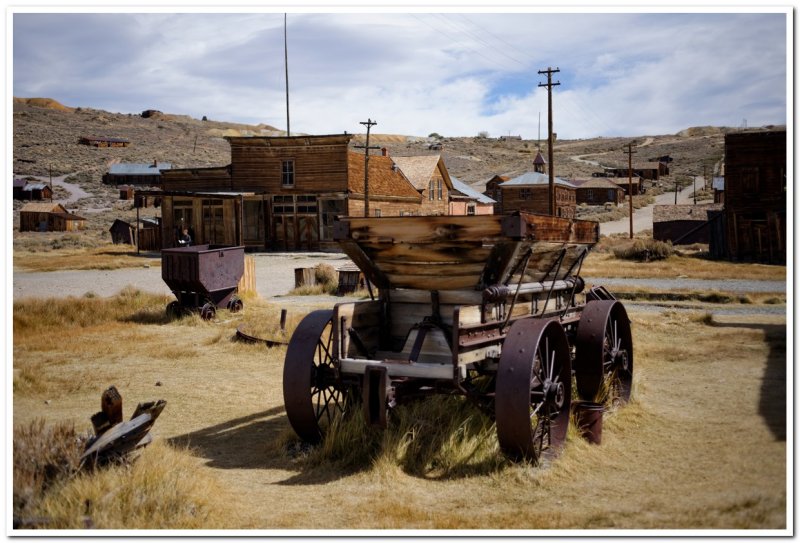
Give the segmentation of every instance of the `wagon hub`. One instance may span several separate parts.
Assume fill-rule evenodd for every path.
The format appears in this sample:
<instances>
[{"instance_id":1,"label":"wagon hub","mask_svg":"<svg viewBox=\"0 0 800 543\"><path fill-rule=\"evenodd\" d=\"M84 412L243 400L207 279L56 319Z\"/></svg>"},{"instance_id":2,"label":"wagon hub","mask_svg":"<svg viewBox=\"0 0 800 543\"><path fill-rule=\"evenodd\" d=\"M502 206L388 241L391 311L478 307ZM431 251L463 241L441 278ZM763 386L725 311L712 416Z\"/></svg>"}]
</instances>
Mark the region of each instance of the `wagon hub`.
<instances>
[{"instance_id":1,"label":"wagon hub","mask_svg":"<svg viewBox=\"0 0 800 543\"><path fill-rule=\"evenodd\" d=\"M566 395L564 384L561 382L555 382L550 380L546 380L543 389L545 402L554 405L559 409L563 407Z\"/></svg>"}]
</instances>

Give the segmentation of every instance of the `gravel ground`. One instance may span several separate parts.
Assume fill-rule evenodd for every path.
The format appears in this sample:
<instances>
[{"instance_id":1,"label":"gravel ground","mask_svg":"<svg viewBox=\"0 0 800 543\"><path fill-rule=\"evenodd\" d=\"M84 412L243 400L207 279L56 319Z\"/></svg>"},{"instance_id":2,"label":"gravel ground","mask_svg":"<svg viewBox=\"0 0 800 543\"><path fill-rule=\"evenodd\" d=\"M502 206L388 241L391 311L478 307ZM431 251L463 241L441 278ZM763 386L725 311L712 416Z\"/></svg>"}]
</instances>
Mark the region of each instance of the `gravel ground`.
<instances>
[{"instance_id":1,"label":"gravel ground","mask_svg":"<svg viewBox=\"0 0 800 543\"><path fill-rule=\"evenodd\" d=\"M80 271L72 270L49 272L13 272L13 296L15 301L27 297L80 297L89 293L103 297L113 296L128 285L144 291L160 294L171 295L170 289L162 279L160 266L153 267L129 268L114 270L94 270ZM349 261L345 255L334 253L270 253L268 254L254 254L256 275L256 288L261 297L267 299L280 298L285 304L295 298L281 297L294 288L294 268L314 267L317 263L328 263L337 268ZM311 297L298 297L304 302L314 302L316 297L322 300L331 300L330 296Z\"/></svg>"}]
</instances>

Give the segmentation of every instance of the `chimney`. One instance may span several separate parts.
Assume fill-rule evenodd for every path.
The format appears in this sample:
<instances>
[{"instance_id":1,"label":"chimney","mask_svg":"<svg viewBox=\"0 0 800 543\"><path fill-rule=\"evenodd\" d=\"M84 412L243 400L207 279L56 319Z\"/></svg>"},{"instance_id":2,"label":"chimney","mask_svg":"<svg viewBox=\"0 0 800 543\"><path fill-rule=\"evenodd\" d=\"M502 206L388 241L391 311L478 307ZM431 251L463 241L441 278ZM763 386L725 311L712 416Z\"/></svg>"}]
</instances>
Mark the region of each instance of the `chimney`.
<instances>
[{"instance_id":1,"label":"chimney","mask_svg":"<svg viewBox=\"0 0 800 543\"><path fill-rule=\"evenodd\" d=\"M157 166L157 159L154 159L152 167L156 168Z\"/></svg>"},{"instance_id":2,"label":"chimney","mask_svg":"<svg viewBox=\"0 0 800 543\"><path fill-rule=\"evenodd\" d=\"M381 149L382 156L386 157L390 156L387 148L385 147L381 148Z\"/></svg>"}]
</instances>

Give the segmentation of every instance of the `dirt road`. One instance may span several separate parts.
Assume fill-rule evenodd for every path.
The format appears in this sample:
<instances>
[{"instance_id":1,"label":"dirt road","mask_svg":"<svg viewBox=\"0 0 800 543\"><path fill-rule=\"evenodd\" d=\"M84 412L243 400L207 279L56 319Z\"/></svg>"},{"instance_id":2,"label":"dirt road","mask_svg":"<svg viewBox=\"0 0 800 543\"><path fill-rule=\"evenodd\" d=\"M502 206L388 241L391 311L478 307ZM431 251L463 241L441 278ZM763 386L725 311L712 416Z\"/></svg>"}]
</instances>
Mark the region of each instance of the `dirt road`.
<instances>
[{"instance_id":1,"label":"dirt road","mask_svg":"<svg viewBox=\"0 0 800 543\"><path fill-rule=\"evenodd\" d=\"M171 291L161 278L161 266L150 266L137 268L125 268L117 270L69 270L50 272L14 272L13 281L13 295L15 300L26 297L80 297L89 293L102 297L113 296L128 285L143 291L160 294L171 295ZM255 260L256 280L256 289L262 298L269 299L284 295L294 288L294 268L312 267L319 263L327 263L337 268L349 261L343 253L262 253L252 255Z\"/></svg>"},{"instance_id":2,"label":"dirt road","mask_svg":"<svg viewBox=\"0 0 800 543\"><path fill-rule=\"evenodd\" d=\"M634 233L652 229L653 225L653 205L667 205L675 203L675 192L668 192L656 196L654 204L639 209L634 211L633 224ZM627 217L621 220L605 222L600 224L600 231L601 235L607 235L623 233L628 233L630 230L630 219ZM692 196L694 189L691 185L678 192L677 204L688 204L692 203ZM698 180L703 178L699 176Z\"/></svg>"}]
</instances>

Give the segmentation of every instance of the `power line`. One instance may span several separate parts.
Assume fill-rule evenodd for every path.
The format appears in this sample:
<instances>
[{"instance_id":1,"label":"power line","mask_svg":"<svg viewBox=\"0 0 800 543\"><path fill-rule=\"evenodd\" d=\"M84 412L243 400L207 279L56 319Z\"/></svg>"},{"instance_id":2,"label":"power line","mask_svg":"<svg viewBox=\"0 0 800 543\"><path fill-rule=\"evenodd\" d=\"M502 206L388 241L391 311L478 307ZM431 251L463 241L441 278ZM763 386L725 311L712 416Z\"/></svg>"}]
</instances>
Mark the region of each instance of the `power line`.
<instances>
[{"instance_id":1,"label":"power line","mask_svg":"<svg viewBox=\"0 0 800 543\"><path fill-rule=\"evenodd\" d=\"M367 129L366 136L366 141L364 146L355 145L355 148L365 148L365 160L364 167L365 171L364 188L364 193L365 217L369 217L369 177L368 173L369 171L368 167L369 161L369 149L380 149L379 146L369 146L370 128L378 123L368 118L367 122L360 122L360 124L365 125Z\"/></svg>"},{"instance_id":2,"label":"power line","mask_svg":"<svg viewBox=\"0 0 800 543\"><path fill-rule=\"evenodd\" d=\"M547 87L548 97L548 158L549 166L548 170L549 186L548 188L549 212L551 216L555 215L554 171L553 154L553 126L552 103L552 87L560 85L560 82L552 83L552 74L560 72L558 68L554 70L548 66L547 70L539 70L538 74L547 74L547 84L539 83L538 87Z\"/></svg>"},{"instance_id":3,"label":"power line","mask_svg":"<svg viewBox=\"0 0 800 543\"><path fill-rule=\"evenodd\" d=\"M452 27L467 34L487 46L493 49L514 62L515 62L524 68L528 68L528 64L509 55L501 48L487 41L477 34L465 27L456 24L456 23L445 18L445 14L436 14Z\"/></svg>"}]
</instances>

